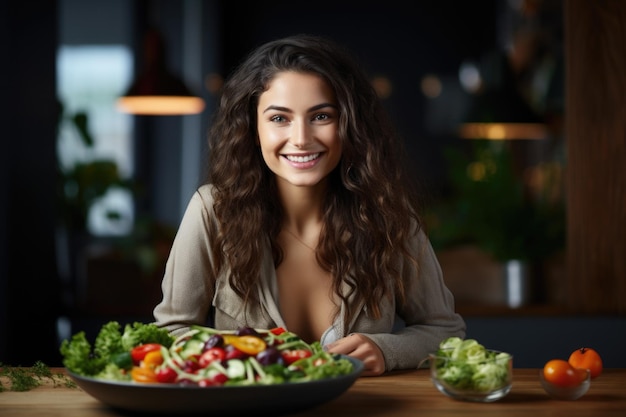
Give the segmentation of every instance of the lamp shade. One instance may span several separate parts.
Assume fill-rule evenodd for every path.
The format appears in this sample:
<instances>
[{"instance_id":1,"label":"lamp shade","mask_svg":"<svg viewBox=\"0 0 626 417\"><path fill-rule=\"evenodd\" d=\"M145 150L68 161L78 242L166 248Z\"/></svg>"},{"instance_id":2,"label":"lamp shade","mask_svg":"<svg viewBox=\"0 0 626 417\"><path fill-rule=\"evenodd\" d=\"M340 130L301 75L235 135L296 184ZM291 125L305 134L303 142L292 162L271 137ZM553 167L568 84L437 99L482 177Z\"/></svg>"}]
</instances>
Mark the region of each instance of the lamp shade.
<instances>
[{"instance_id":1,"label":"lamp shade","mask_svg":"<svg viewBox=\"0 0 626 417\"><path fill-rule=\"evenodd\" d=\"M547 128L539 116L534 113L530 107L519 94L504 90L495 90L483 93L474 97L469 113L459 131L460 137L471 139L489 139L496 140L519 139L543 139L547 137Z\"/></svg>"},{"instance_id":2,"label":"lamp shade","mask_svg":"<svg viewBox=\"0 0 626 417\"><path fill-rule=\"evenodd\" d=\"M459 130L461 138L502 140L511 139L543 139L547 137L547 128L543 120L531 107L518 90L507 65L503 62L503 68L499 83L491 83L482 91L477 93L473 96L469 109Z\"/></svg>"},{"instance_id":3,"label":"lamp shade","mask_svg":"<svg viewBox=\"0 0 626 417\"><path fill-rule=\"evenodd\" d=\"M131 85L126 94L118 99L117 106L119 110L128 113L140 115L175 115L196 114L202 112L205 105L203 99L192 94L184 82L170 71L166 66L165 47L162 37L156 30L151 30L146 33L143 51L144 55L143 70Z\"/></svg>"}]
</instances>

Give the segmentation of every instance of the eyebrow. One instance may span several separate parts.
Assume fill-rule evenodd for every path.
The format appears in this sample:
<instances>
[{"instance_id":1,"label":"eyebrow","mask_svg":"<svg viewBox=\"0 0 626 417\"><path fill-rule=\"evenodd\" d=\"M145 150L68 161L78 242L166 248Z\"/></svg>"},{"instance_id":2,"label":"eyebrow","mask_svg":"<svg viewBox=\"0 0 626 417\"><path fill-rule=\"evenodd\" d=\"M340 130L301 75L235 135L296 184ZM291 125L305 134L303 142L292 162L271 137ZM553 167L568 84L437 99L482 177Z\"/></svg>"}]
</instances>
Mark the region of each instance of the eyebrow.
<instances>
[{"instance_id":1,"label":"eyebrow","mask_svg":"<svg viewBox=\"0 0 626 417\"><path fill-rule=\"evenodd\" d=\"M311 112L319 110L325 108L330 107L336 109L337 109L337 105L330 103L321 103L319 104L314 106L308 109L307 112ZM281 111L284 112L290 113L293 111L292 110L286 107L279 106L273 105L271 105L262 111L265 113L271 110Z\"/></svg>"}]
</instances>

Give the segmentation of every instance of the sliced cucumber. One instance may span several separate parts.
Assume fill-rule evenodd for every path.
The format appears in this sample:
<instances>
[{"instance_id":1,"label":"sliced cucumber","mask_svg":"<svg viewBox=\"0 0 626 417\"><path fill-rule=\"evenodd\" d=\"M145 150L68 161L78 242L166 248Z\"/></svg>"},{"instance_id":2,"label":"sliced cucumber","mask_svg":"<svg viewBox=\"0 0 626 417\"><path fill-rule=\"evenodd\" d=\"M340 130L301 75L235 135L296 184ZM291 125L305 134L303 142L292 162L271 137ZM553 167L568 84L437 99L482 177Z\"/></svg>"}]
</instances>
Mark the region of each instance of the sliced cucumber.
<instances>
[{"instance_id":1,"label":"sliced cucumber","mask_svg":"<svg viewBox=\"0 0 626 417\"><path fill-rule=\"evenodd\" d=\"M185 343L182 350L181 355L182 357L186 358L190 356L196 355L200 355L202 353L204 346L204 341L198 339L192 338Z\"/></svg>"},{"instance_id":2,"label":"sliced cucumber","mask_svg":"<svg viewBox=\"0 0 626 417\"><path fill-rule=\"evenodd\" d=\"M246 377L246 369L245 365L243 361L238 359L232 359L227 362L226 373L229 379L240 379Z\"/></svg>"}]
</instances>

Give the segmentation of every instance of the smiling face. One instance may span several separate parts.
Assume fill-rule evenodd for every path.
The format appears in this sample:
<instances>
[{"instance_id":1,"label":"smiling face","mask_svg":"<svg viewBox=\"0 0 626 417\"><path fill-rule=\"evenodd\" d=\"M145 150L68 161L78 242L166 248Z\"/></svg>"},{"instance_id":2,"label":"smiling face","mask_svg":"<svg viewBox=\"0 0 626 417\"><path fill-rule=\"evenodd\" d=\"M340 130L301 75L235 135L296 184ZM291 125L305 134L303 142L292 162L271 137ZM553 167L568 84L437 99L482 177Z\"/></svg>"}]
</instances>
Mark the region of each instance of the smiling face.
<instances>
[{"instance_id":1,"label":"smiling face","mask_svg":"<svg viewBox=\"0 0 626 417\"><path fill-rule=\"evenodd\" d=\"M273 78L268 89L260 95L257 111L257 127L260 146L265 163L276 176L279 187L290 186L316 186L323 183L327 176L338 164L341 158L342 150L338 130L339 115L334 94L329 85L319 76L307 73L287 72L280 72Z\"/></svg>"}]
</instances>

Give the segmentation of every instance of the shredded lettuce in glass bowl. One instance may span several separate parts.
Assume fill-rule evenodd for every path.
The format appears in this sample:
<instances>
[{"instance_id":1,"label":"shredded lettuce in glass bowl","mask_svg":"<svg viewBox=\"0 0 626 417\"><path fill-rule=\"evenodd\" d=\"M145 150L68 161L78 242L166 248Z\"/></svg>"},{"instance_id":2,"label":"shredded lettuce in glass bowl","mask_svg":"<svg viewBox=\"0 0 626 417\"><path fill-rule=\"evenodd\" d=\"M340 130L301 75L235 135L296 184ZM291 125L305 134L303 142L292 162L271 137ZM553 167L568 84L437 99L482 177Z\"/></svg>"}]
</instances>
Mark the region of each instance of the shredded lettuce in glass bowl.
<instances>
[{"instance_id":1,"label":"shredded lettuce in glass bowl","mask_svg":"<svg viewBox=\"0 0 626 417\"><path fill-rule=\"evenodd\" d=\"M430 368L431 379L436 388L442 393L456 400L479 402L491 402L499 400L508 394L512 387L512 365L513 357L509 353L488 349L473 339L463 339L456 337L451 337L441 342L438 351L429 355L428 359Z\"/></svg>"}]
</instances>

